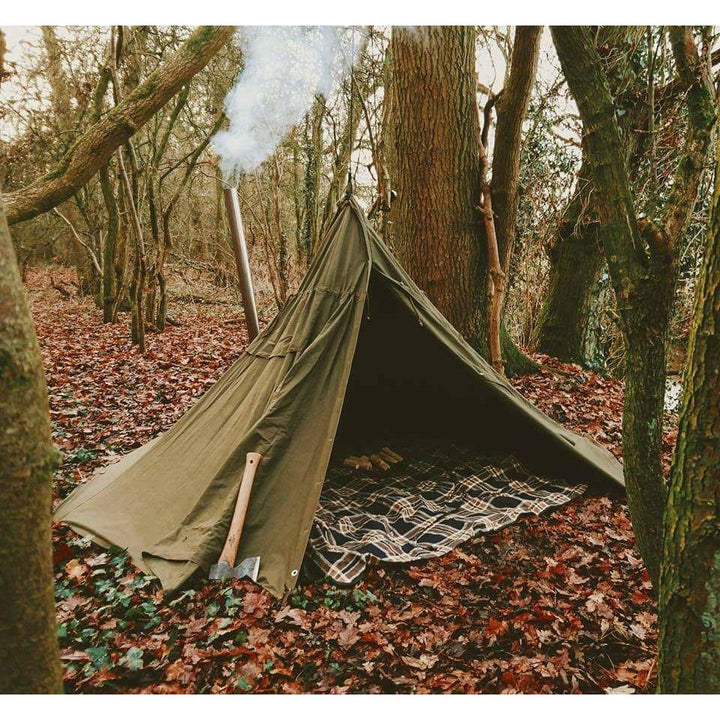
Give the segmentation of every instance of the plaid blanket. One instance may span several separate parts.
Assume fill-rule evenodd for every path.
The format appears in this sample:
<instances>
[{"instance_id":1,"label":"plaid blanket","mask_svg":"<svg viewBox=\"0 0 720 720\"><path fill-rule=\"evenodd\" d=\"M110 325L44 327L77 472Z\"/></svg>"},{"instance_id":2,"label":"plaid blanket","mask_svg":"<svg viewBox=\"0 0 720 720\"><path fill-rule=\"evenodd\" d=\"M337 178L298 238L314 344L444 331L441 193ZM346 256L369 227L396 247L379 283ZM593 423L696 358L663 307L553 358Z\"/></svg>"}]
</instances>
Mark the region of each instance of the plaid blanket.
<instances>
[{"instance_id":1,"label":"plaid blanket","mask_svg":"<svg viewBox=\"0 0 720 720\"><path fill-rule=\"evenodd\" d=\"M478 533L495 530L511 523L524 513L539 514L549 508L561 505L584 492L587 486L546 479L532 475L513 457L492 458L480 457L468 448L453 447L432 451L415 448L397 448L406 459L386 472L365 473L341 466L329 468L310 538L310 555L323 573L336 583L351 584L359 580L373 558L387 562L410 562L443 555Z\"/></svg>"}]
</instances>

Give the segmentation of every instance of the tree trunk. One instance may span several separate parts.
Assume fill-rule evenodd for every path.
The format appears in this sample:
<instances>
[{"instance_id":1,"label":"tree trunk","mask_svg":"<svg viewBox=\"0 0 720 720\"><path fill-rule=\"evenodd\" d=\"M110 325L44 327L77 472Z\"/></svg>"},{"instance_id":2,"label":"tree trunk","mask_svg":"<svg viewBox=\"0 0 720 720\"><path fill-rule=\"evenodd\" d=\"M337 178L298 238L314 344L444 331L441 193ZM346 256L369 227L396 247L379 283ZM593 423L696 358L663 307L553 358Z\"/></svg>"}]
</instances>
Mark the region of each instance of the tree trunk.
<instances>
[{"instance_id":1,"label":"tree trunk","mask_svg":"<svg viewBox=\"0 0 720 720\"><path fill-rule=\"evenodd\" d=\"M626 342L626 384L623 417L623 452L628 500L639 549L653 582L657 588L661 553L663 489L662 460L663 401L665 380L666 341L679 262L680 239L694 206L715 123L715 109L712 84L697 51L690 28L673 27L669 30L678 72L687 99L688 121L683 148L659 224L651 219L638 222L612 96L588 27L552 27L552 33L562 68L583 120L587 155L591 165L596 192L595 205L601 222L600 236L612 279Z\"/></svg>"},{"instance_id":2,"label":"tree trunk","mask_svg":"<svg viewBox=\"0 0 720 720\"><path fill-rule=\"evenodd\" d=\"M503 356L501 345L501 324L505 293L506 275L502 268L491 189L487 178L488 160L487 150L489 129L495 97L490 97L484 109L481 134L478 140L480 155L480 187L481 191L478 208L483 218L486 242L487 271L486 292L489 361L494 369L501 375L505 375Z\"/></svg>"},{"instance_id":3,"label":"tree trunk","mask_svg":"<svg viewBox=\"0 0 720 720\"><path fill-rule=\"evenodd\" d=\"M143 232L138 213L134 190L131 185L122 155L122 150L119 150L117 156L120 173L125 193L126 204L129 209L132 222L135 241L134 273L131 288L131 341L138 346L140 352L145 353L145 318L144 307L147 269L145 248Z\"/></svg>"},{"instance_id":4,"label":"tree trunk","mask_svg":"<svg viewBox=\"0 0 720 720\"><path fill-rule=\"evenodd\" d=\"M491 192L500 265L506 282L510 275L510 265L515 246L519 203L518 191L520 171L522 128L529 104L537 69L542 26L518 26L515 31L509 77L496 103L497 120L493 153ZM511 375L525 374L536 371L538 366L520 351L501 322L499 333L501 348L506 374ZM488 308L489 316L493 317L492 302Z\"/></svg>"},{"instance_id":5,"label":"tree trunk","mask_svg":"<svg viewBox=\"0 0 720 720\"><path fill-rule=\"evenodd\" d=\"M0 693L49 693L62 691L61 669L55 615L51 539L52 475L60 457L52 444L47 392L40 353L5 217L3 205L0 199L0 386L3 392L0 407L0 586L2 598L0 605Z\"/></svg>"},{"instance_id":6,"label":"tree trunk","mask_svg":"<svg viewBox=\"0 0 720 720\"><path fill-rule=\"evenodd\" d=\"M325 202L320 225L320 237L324 236L335 214L338 202L347 183L349 170L358 130L369 90L369 82L361 77L357 77L354 82L350 82L347 89L348 105L348 113L341 131L339 140L334 143L335 151L329 186ZM367 43L367 36L363 41L363 47L359 49L357 66L361 65ZM360 76L359 72L355 75Z\"/></svg>"},{"instance_id":7,"label":"tree trunk","mask_svg":"<svg viewBox=\"0 0 720 720\"><path fill-rule=\"evenodd\" d=\"M145 315L145 322L150 325L156 322L157 312L157 291L162 283L160 276L164 274L164 260L165 248L160 238L160 222L157 198L156 166L144 167L144 182L146 189L146 199L150 224L150 239L149 248L146 248L146 257L149 258L145 282L146 288L146 294L144 311ZM164 330L164 319L163 326L157 329Z\"/></svg>"},{"instance_id":8,"label":"tree trunk","mask_svg":"<svg viewBox=\"0 0 720 720\"><path fill-rule=\"evenodd\" d=\"M287 302L289 287L289 270L288 263L289 257L287 236L285 232L282 220L280 192L281 192L281 179L280 162L276 151L273 160L272 196L273 204L273 217L274 229L277 240L277 265L278 285L281 308Z\"/></svg>"},{"instance_id":9,"label":"tree trunk","mask_svg":"<svg viewBox=\"0 0 720 720\"><path fill-rule=\"evenodd\" d=\"M674 284L665 302L655 296L654 289L650 285L645 293L637 293L636 302L645 294L646 312L638 306L631 317L625 319L625 340L626 344L624 401L622 423L622 445L627 497L637 543L653 584L657 589L662 548L662 526L664 495L662 453L666 358L666 338Z\"/></svg>"},{"instance_id":10,"label":"tree trunk","mask_svg":"<svg viewBox=\"0 0 720 720\"><path fill-rule=\"evenodd\" d=\"M381 237L385 238L389 237L389 218L394 192L388 165L388 150L392 143L392 119L395 111L394 106L393 73L390 46L385 53L383 68L383 82L384 90L381 126L379 132L376 155L374 159L375 165L377 171L378 209L380 215L378 226Z\"/></svg>"},{"instance_id":11,"label":"tree trunk","mask_svg":"<svg viewBox=\"0 0 720 720\"><path fill-rule=\"evenodd\" d=\"M197 29L176 53L132 92L116 107L88 129L72 146L56 168L43 178L20 190L4 195L8 220L10 224L29 219L49 210L70 197L107 163L114 152L138 130L197 73L205 67L210 60L232 37L235 28L231 26L205 26Z\"/></svg>"},{"instance_id":12,"label":"tree trunk","mask_svg":"<svg viewBox=\"0 0 720 720\"><path fill-rule=\"evenodd\" d=\"M720 693L720 402L720 187L720 150L718 148L714 197L703 268L698 281L696 306L684 382L684 399L664 521L664 546L659 603L659 654L658 691L665 693Z\"/></svg>"},{"instance_id":13,"label":"tree trunk","mask_svg":"<svg viewBox=\"0 0 720 720\"><path fill-rule=\"evenodd\" d=\"M395 27L392 34L393 92L392 142L388 148L391 176L397 195L390 212L390 235L397 254L407 270L430 299L468 341L477 346L486 347L487 321L485 314L485 261L481 251L484 241L476 208L480 191L479 128L476 104L475 57L476 31L471 27L423 27L412 29Z\"/></svg>"},{"instance_id":14,"label":"tree trunk","mask_svg":"<svg viewBox=\"0 0 720 720\"><path fill-rule=\"evenodd\" d=\"M162 243L157 260L157 270L158 292L157 310L155 320L156 327L160 331L164 331L167 324L168 296L168 284L165 269L165 262L172 249L172 237L170 229L170 217L174 204L163 212L162 223ZM206 253L207 244L205 241L202 246L203 250L203 257Z\"/></svg>"},{"instance_id":15,"label":"tree trunk","mask_svg":"<svg viewBox=\"0 0 720 720\"><path fill-rule=\"evenodd\" d=\"M103 322L108 323L115 322L116 318L112 316L117 290L115 265L116 261L119 226L119 218L117 201L110 178L109 165L105 165L99 172L99 179L107 215L107 232L103 252L103 280L102 284L103 308Z\"/></svg>"},{"instance_id":16,"label":"tree trunk","mask_svg":"<svg viewBox=\"0 0 720 720\"><path fill-rule=\"evenodd\" d=\"M585 332L594 288L604 263L604 258L598 235L599 225L590 207L592 188L589 163L583 160L573 198L566 209L553 246L549 253L551 265L549 285L540 311L535 335L537 350L565 361L586 365Z\"/></svg>"},{"instance_id":17,"label":"tree trunk","mask_svg":"<svg viewBox=\"0 0 720 720\"><path fill-rule=\"evenodd\" d=\"M118 178L119 186L116 198L118 206L118 216L119 220L116 258L114 270L115 276L115 295L110 313L113 323L118 322L119 311L129 309L128 291L132 276L130 271L131 245L129 238L128 219L129 212L124 191L122 191L122 179Z\"/></svg>"},{"instance_id":18,"label":"tree trunk","mask_svg":"<svg viewBox=\"0 0 720 720\"><path fill-rule=\"evenodd\" d=\"M493 155L491 188L500 260L503 271L508 274L515 243L519 203L518 186L520 171L522 127L527 111L536 75L542 26L525 26L516 28L511 59L510 74L495 106L497 115L496 136Z\"/></svg>"},{"instance_id":19,"label":"tree trunk","mask_svg":"<svg viewBox=\"0 0 720 720\"><path fill-rule=\"evenodd\" d=\"M549 285L541 308L535 333L535 343L538 350L567 362L574 362L585 366L592 365L595 358L589 346L588 328L600 274L605 262L599 237L597 216L591 205L592 191L592 178L591 167L583 147L583 159L575 192L568 206L549 255L551 265ZM621 109L617 114L625 156L635 166L641 164L643 153L643 140L647 133L646 106L631 89L643 93L647 86L647 79L631 60L638 37L638 29L619 26L601 26L593 34L594 44L600 57L611 92Z\"/></svg>"},{"instance_id":20,"label":"tree trunk","mask_svg":"<svg viewBox=\"0 0 720 720\"><path fill-rule=\"evenodd\" d=\"M302 232L303 244L303 259L308 264L318 243L319 236L319 187L321 171L322 145L322 125L325 112L325 101L322 96L318 96L306 121L304 144L305 156L305 170L303 191L304 201L304 220Z\"/></svg>"},{"instance_id":21,"label":"tree trunk","mask_svg":"<svg viewBox=\"0 0 720 720\"><path fill-rule=\"evenodd\" d=\"M397 195L389 214L388 235L404 265L421 288L465 338L486 357L490 359L490 333L487 245L482 219L476 209L480 195L479 121L477 115L474 27L426 27L412 29L394 28L390 48L393 84L392 109L387 130L389 175ZM515 237L521 130L537 61L539 28L523 28L518 35L515 69L508 82L508 98L498 124L491 190L501 264L509 264ZM527 372L537 367L517 347L501 324L500 340L505 372L509 375ZM499 205L494 203L497 190Z\"/></svg>"},{"instance_id":22,"label":"tree trunk","mask_svg":"<svg viewBox=\"0 0 720 720\"><path fill-rule=\"evenodd\" d=\"M301 151L298 128L293 134L292 157L292 195L295 225L294 231L295 243L295 252L299 266L302 265L304 252L303 247L303 214L304 210L303 199L304 171L301 158Z\"/></svg>"},{"instance_id":23,"label":"tree trunk","mask_svg":"<svg viewBox=\"0 0 720 720\"><path fill-rule=\"evenodd\" d=\"M222 250L227 244L227 231L223 201L223 187L222 172L218 166L215 167L215 208L214 231L214 246L212 256L215 262L216 272L216 280L219 284L224 285L228 282L224 271Z\"/></svg>"},{"instance_id":24,"label":"tree trunk","mask_svg":"<svg viewBox=\"0 0 720 720\"><path fill-rule=\"evenodd\" d=\"M118 285L115 265L116 261L119 230L119 215L117 199L111 178L110 162L99 168L98 177L107 217L107 231L104 245L102 249L101 305L103 310L103 323L110 323L115 322L114 312L115 300ZM103 101L112 77L112 72L109 65L105 65L101 70L97 85L93 94L93 112L91 118L92 122L97 122L102 115Z\"/></svg>"},{"instance_id":25,"label":"tree trunk","mask_svg":"<svg viewBox=\"0 0 720 720\"><path fill-rule=\"evenodd\" d=\"M393 193L387 160L387 148L390 143L391 133L391 120L393 113L392 66L390 48L387 48L384 54L383 67L383 95L382 112L379 127L375 132L375 142L371 142L372 162L377 175L376 184L377 195L368 212L368 218L372 220L381 237L389 239L388 223Z\"/></svg>"}]
</instances>

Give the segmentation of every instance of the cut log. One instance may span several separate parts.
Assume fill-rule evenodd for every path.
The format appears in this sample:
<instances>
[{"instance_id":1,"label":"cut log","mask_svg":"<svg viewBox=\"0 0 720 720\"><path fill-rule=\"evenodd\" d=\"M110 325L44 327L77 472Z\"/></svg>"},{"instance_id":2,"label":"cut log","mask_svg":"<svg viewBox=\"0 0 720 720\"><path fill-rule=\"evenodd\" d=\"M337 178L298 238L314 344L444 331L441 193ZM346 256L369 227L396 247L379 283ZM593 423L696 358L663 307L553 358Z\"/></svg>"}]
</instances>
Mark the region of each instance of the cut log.
<instances>
[{"instance_id":1,"label":"cut log","mask_svg":"<svg viewBox=\"0 0 720 720\"><path fill-rule=\"evenodd\" d=\"M402 462L404 458L400 455L392 450L388 447L383 447L382 452L394 458L395 462Z\"/></svg>"},{"instance_id":2,"label":"cut log","mask_svg":"<svg viewBox=\"0 0 720 720\"><path fill-rule=\"evenodd\" d=\"M383 471L383 472L389 470L390 465L386 462L377 454L371 454L370 458L373 468Z\"/></svg>"},{"instance_id":3,"label":"cut log","mask_svg":"<svg viewBox=\"0 0 720 720\"><path fill-rule=\"evenodd\" d=\"M383 460L391 465L396 464L399 462L396 455L383 449L377 453Z\"/></svg>"},{"instance_id":4,"label":"cut log","mask_svg":"<svg viewBox=\"0 0 720 720\"><path fill-rule=\"evenodd\" d=\"M344 466L358 471L361 467L361 462L359 458L352 456L344 459L343 464Z\"/></svg>"}]
</instances>

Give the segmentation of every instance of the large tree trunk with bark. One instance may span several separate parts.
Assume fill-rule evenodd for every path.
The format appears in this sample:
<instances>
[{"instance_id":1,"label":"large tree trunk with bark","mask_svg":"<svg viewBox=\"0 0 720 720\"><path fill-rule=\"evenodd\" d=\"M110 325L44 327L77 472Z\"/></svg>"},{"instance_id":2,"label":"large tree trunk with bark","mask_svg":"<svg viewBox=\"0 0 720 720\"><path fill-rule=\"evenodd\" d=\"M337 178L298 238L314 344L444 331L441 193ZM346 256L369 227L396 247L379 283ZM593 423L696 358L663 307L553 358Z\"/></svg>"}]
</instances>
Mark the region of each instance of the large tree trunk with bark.
<instances>
[{"instance_id":1,"label":"large tree trunk with bark","mask_svg":"<svg viewBox=\"0 0 720 720\"><path fill-rule=\"evenodd\" d=\"M476 106L475 53L476 31L470 27L424 27L412 29L395 27L390 47L393 66L394 113L391 145L388 149L393 185L398 193L390 212L390 235L398 256L410 274L431 300L469 342L477 346L485 346L487 323L483 310L485 305L484 257L481 253L480 217L475 209L479 199L479 125Z\"/></svg>"},{"instance_id":2,"label":"large tree trunk with bark","mask_svg":"<svg viewBox=\"0 0 720 720\"><path fill-rule=\"evenodd\" d=\"M535 337L537 350L564 361L584 365L586 361L585 342L585 332L595 284L605 261L598 235L599 225L591 207L592 183L589 164L584 160L580 170L574 194L565 212L549 255L551 265L549 285L539 314Z\"/></svg>"},{"instance_id":3,"label":"large tree trunk with bark","mask_svg":"<svg viewBox=\"0 0 720 720\"><path fill-rule=\"evenodd\" d=\"M389 214L388 235L404 265L435 305L485 357L489 357L488 269L485 230L479 211L481 166L476 92L475 57L476 31L471 27L426 27L414 29L394 28L390 49L392 68L392 108L385 133L390 179L397 194ZM525 28L517 35L515 72L511 72L504 109L500 113L491 187L501 264L508 266L516 233L520 136L537 60L538 28ZM510 375L530 370L535 366L519 352L508 335L501 327L501 345L506 374Z\"/></svg>"},{"instance_id":4,"label":"large tree trunk with bark","mask_svg":"<svg viewBox=\"0 0 720 720\"><path fill-rule=\"evenodd\" d=\"M108 162L113 153L136 132L195 75L206 66L209 61L232 37L235 28L231 26L205 26L197 29L176 53L137 87L117 106L89 128L68 151L56 169L43 178L22 189L4 196L8 222L11 224L29 219L49 210L70 197Z\"/></svg>"},{"instance_id":5,"label":"large tree trunk with bark","mask_svg":"<svg viewBox=\"0 0 720 720\"><path fill-rule=\"evenodd\" d=\"M601 224L600 235L616 296L626 342L626 382L623 418L623 453L628 501L639 548L653 583L657 586L662 548L663 480L661 457L667 335L679 260L680 239L694 206L715 122L715 106L711 81L696 49L690 28L671 27L670 35L679 78L687 96L688 123L682 152L659 223L650 218L638 221L612 96L588 27L552 27L552 33L563 70L584 122L586 148L596 190L594 201Z\"/></svg>"},{"instance_id":6,"label":"large tree trunk with bark","mask_svg":"<svg viewBox=\"0 0 720 720\"><path fill-rule=\"evenodd\" d=\"M664 546L659 603L659 657L658 690L664 693L720 693L720 148L717 155L714 199L704 263L698 283L695 313L684 383L684 403L681 413L678 438L664 520Z\"/></svg>"},{"instance_id":7,"label":"large tree trunk with bark","mask_svg":"<svg viewBox=\"0 0 720 720\"><path fill-rule=\"evenodd\" d=\"M52 478L59 456L52 443L47 393L40 353L2 205L0 199L0 386L2 394L0 411L0 693L46 693L62 691L61 671L55 614L51 541L51 516Z\"/></svg>"}]
</instances>

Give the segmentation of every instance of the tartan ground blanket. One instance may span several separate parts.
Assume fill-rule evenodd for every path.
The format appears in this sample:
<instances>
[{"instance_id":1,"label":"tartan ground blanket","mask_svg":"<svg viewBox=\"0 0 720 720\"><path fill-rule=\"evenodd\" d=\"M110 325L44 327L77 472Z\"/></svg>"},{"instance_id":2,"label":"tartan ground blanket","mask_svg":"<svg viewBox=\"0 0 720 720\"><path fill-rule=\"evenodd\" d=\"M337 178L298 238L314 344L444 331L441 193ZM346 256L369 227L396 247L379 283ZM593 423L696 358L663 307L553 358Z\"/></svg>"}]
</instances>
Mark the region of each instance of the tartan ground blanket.
<instances>
[{"instance_id":1,"label":"tartan ground blanket","mask_svg":"<svg viewBox=\"0 0 720 720\"><path fill-rule=\"evenodd\" d=\"M549 508L561 505L584 492L587 486L542 478L530 474L515 457L483 457L466 448L452 446L433 451L396 447L406 459L385 472L364 473L341 466L332 466L328 471L310 538L310 555L322 572L330 579L339 584L351 584L359 580L373 558L387 562L410 562L442 555L478 533L496 530L511 523L524 513L539 514Z\"/></svg>"}]
</instances>

